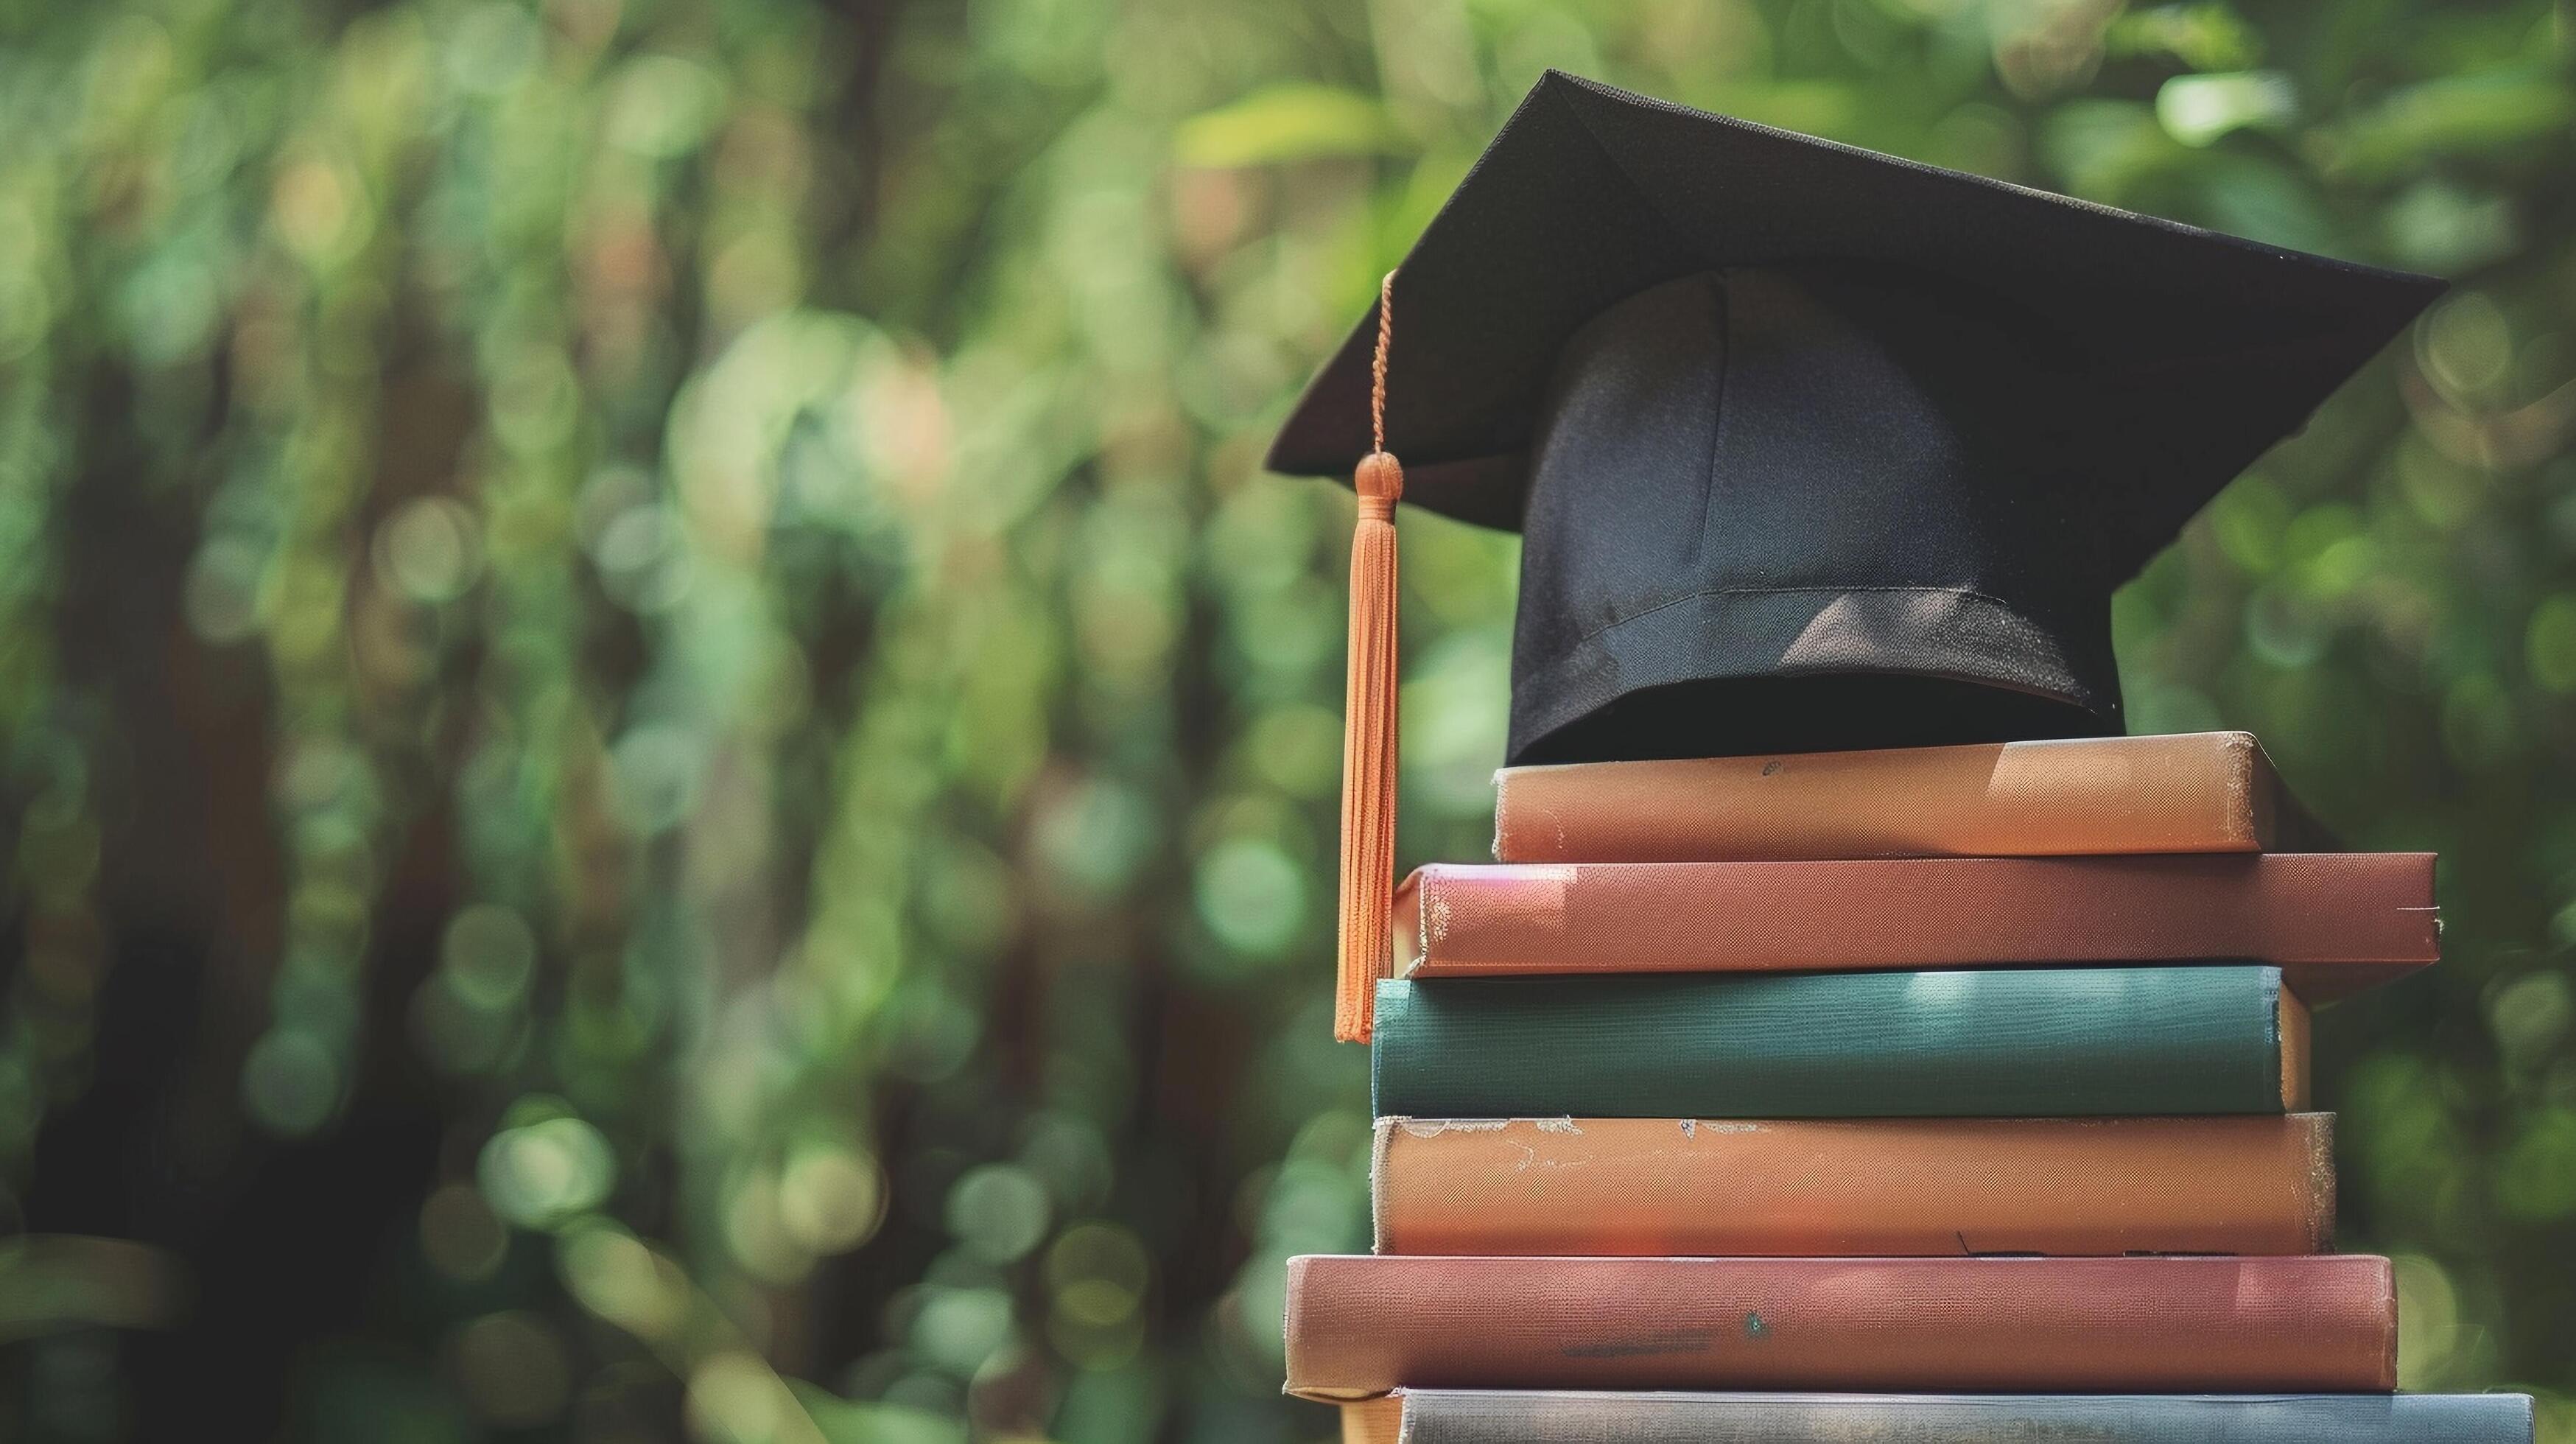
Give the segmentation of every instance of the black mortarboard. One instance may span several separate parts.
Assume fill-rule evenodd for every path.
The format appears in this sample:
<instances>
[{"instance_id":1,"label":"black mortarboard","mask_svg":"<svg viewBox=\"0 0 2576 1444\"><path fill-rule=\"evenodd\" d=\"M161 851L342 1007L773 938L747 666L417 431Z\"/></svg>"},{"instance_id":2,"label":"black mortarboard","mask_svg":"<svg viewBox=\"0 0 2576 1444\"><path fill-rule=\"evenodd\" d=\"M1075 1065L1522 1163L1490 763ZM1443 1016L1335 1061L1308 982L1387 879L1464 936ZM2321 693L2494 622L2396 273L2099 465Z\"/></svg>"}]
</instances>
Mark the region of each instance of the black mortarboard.
<instances>
[{"instance_id":1,"label":"black mortarboard","mask_svg":"<svg viewBox=\"0 0 2576 1444\"><path fill-rule=\"evenodd\" d=\"M2123 728L2107 601L2228 479L2286 434L2439 293L2440 282L2299 253L1686 109L1550 71L1534 88L1395 273L1385 449L1403 458L1406 502L1525 534L1508 761L1578 761L2115 733ZM1269 454L1277 471L1345 475L1369 452L1374 308L1302 397Z\"/></svg>"},{"instance_id":2,"label":"black mortarboard","mask_svg":"<svg viewBox=\"0 0 2576 1444\"><path fill-rule=\"evenodd\" d=\"M1301 398L1268 458L1281 472L1353 475L1363 499L1354 543L1336 1036L1367 1037L1370 986L1386 960L1395 817L1395 498L1525 535L1506 760L1515 764L2007 740L2123 731L2108 600L2223 484L2287 433L2438 294L2439 282L2315 257L1668 105L1550 71L1536 86L1381 291L1381 301Z\"/></svg>"}]
</instances>

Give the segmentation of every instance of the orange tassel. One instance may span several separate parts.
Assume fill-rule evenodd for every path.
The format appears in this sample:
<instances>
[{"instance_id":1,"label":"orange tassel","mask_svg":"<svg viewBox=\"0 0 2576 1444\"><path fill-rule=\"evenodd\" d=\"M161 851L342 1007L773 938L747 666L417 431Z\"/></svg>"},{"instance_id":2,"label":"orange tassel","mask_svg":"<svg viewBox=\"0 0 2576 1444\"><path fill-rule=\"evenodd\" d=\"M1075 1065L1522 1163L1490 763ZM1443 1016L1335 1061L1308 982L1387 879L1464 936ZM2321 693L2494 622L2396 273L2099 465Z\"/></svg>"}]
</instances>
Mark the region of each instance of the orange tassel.
<instances>
[{"instance_id":1,"label":"orange tassel","mask_svg":"<svg viewBox=\"0 0 2576 1444\"><path fill-rule=\"evenodd\" d=\"M1360 462L1353 477L1359 508L1352 549L1339 890L1340 907L1335 1029L1336 1040L1366 1042L1371 1036L1374 984L1388 969L1391 952L1389 917L1394 880L1398 705L1397 550L1393 513L1404 486L1398 459L1384 449L1385 373L1391 341L1391 271L1382 284L1372 392L1373 452Z\"/></svg>"}]
</instances>

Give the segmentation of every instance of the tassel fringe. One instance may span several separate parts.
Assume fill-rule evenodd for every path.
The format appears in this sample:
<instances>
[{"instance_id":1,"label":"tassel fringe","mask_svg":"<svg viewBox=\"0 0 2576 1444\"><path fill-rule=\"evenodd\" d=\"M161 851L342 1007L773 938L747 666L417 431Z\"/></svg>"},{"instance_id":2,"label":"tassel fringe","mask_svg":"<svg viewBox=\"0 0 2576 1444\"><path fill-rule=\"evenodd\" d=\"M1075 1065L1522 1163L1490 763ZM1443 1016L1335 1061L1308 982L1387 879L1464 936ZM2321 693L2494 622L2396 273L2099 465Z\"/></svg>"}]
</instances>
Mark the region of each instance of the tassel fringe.
<instances>
[{"instance_id":1,"label":"tassel fringe","mask_svg":"<svg viewBox=\"0 0 2576 1444\"><path fill-rule=\"evenodd\" d=\"M1397 458L1379 450L1361 461L1354 478L1360 505L1352 549L1340 875L1340 923L1335 1038L1366 1043L1371 1035L1375 981L1387 972L1391 953L1389 918L1393 885L1396 800L1398 665L1396 533L1391 516L1404 484Z\"/></svg>"}]
</instances>

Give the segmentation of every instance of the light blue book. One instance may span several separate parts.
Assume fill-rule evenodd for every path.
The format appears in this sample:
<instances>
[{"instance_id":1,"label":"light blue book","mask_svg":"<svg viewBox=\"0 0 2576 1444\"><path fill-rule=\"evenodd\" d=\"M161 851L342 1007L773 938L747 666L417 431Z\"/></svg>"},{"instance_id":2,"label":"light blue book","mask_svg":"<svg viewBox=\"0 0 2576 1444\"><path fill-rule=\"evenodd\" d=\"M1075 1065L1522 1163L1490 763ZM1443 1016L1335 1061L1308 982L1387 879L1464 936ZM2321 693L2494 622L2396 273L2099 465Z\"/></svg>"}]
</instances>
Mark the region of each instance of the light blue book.
<instances>
[{"instance_id":1,"label":"light blue book","mask_svg":"<svg viewBox=\"0 0 2576 1444\"><path fill-rule=\"evenodd\" d=\"M2532 1444L2533 1401L2525 1395L2131 1395L2065 1396L1410 1390L1402 1393L1404 1444L1972 1444L2373 1444Z\"/></svg>"}]
</instances>

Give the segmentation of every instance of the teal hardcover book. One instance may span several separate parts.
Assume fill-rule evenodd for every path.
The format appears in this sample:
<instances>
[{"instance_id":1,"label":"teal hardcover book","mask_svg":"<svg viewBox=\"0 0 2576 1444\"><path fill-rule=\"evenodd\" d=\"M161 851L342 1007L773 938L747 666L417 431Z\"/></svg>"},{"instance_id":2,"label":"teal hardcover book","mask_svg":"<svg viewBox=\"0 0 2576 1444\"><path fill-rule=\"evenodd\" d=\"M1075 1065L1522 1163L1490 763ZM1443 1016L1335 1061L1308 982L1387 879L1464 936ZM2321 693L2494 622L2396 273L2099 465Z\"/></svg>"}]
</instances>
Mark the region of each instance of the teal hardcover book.
<instances>
[{"instance_id":1,"label":"teal hardcover book","mask_svg":"<svg viewBox=\"0 0 2576 1444\"><path fill-rule=\"evenodd\" d=\"M1373 1057L1374 1111L1381 1116L1815 1117L2004 1116L2277 1113L2305 1102L2305 1013L2272 967L2218 965L1778 975L1632 975L1379 981Z\"/></svg>"}]
</instances>

